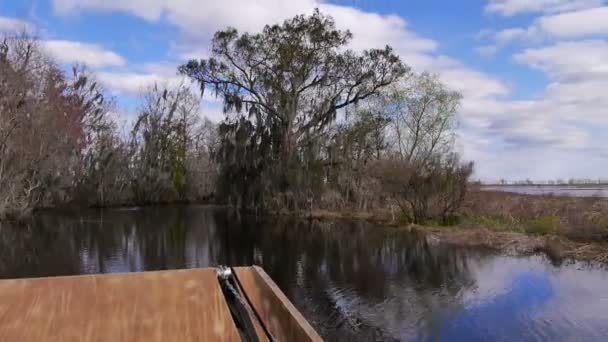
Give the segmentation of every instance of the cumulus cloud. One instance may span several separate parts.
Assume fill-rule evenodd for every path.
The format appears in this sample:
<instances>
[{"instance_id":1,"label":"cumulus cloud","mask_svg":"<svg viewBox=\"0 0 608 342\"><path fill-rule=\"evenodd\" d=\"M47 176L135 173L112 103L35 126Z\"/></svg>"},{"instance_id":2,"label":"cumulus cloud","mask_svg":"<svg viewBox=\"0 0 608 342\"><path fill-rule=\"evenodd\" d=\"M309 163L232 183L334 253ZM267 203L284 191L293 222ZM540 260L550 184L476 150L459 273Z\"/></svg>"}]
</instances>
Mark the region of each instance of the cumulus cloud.
<instances>
[{"instance_id":1,"label":"cumulus cloud","mask_svg":"<svg viewBox=\"0 0 608 342\"><path fill-rule=\"evenodd\" d=\"M54 8L57 13L66 15L80 11L94 10L127 12L150 21L157 21L164 19L182 31L181 42L173 44L179 56L184 59L205 55L208 50L200 45L207 43L215 31L231 26L243 31L257 32L266 24L280 22L297 14L310 13L316 8L334 17L339 28L351 30L355 38L350 47L357 49L380 47L390 43L397 51L431 51L436 49L437 43L433 40L422 38L409 29L406 21L397 15L383 15L363 11L350 7L328 4L315 0L290 1L270 0L253 1L239 0L230 0L206 3L203 9L199 1L191 0L166 1L160 0L147 1L133 0L107 1L103 0L54 0Z\"/></svg>"},{"instance_id":2,"label":"cumulus cloud","mask_svg":"<svg viewBox=\"0 0 608 342\"><path fill-rule=\"evenodd\" d=\"M439 77L451 88L460 92L468 100L472 100L480 98L495 97L500 97L510 94L510 89L505 83L498 79L480 71L474 70L453 59L448 65L442 65L440 64L436 66L432 65L424 69L438 73Z\"/></svg>"},{"instance_id":3,"label":"cumulus cloud","mask_svg":"<svg viewBox=\"0 0 608 342\"><path fill-rule=\"evenodd\" d=\"M483 98L476 101L464 101L462 110L465 135L463 139L465 154L469 158L484 161L478 170L478 176L484 179L497 180L496 174L508 175L512 179L534 178L541 179L576 176L589 178L598 177L606 165L608 154L603 147L608 144L608 135L604 134L608 126L608 117L605 110L608 106L608 98L604 95L608 82L608 42L603 40L584 40L580 41L561 41L550 45L526 49L514 55L514 60L521 64L544 72L550 81L543 93L537 97L522 101L503 99Z\"/></svg>"},{"instance_id":4,"label":"cumulus cloud","mask_svg":"<svg viewBox=\"0 0 608 342\"><path fill-rule=\"evenodd\" d=\"M323 4L319 8L324 13L331 15L335 20L338 28L350 30L353 34L353 40L351 43L351 48L359 50L373 48L382 48L388 44L392 46L395 50L402 54L413 52L429 52L433 51L437 48L438 43L432 40L421 37L409 29L406 21L402 18L396 15L382 15L375 13L365 12L351 7Z\"/></svg>"},{"instance_id":5,"label":"cumulus cloud","mask_svg":"<svg viewBox=\"0 0 608 342\"><path fill-rule=\"evenodd\" d=\"M534 26L528 30L540 31L543 34L549 35L553 37L566 38L578 37L603 34L608 34L608 6L564 13L548 16L544 16L538 19Z\"/></svg>"},{"instance_id":6,"label":"cumulus cloud","mask_svg":"<svg viewBox=\"0 0 608 342\"><path fill-rule=\"evenodd\" d=\"M602 40L585 40L581 41L571 41L559 42L553 45L537 48L529 48L513 56L517 62L522 63L545 72L552 77L562 81L575 80L588 81L601 79L608 80L608 41Z\"/></svg>"},{"instance_id":7,"label":"cumulus cloud","mask_svg":"<svg viewBox=\"0 0 608 342\"><path fill-rule=\"evenodd\" d=\"M210 34L227 24L231 24L242 30L249 31L255 31L261 29L265 24L280 21L297 14L308 12L321 4L316 0L287 1L273 0L245 1L241 0L208 1L204 3L197 0L54 0L54 9L56 13L63 15L89 10L126 12L149 21L157 21L163 17L173 24L181 28L186 32L193 35Z\"/></svg>"},{"instance_id":8,"label":"cumulus cloud","mask_svg":"<svg viewBox=\"0 0 608 342\"><path fill-rule=\"evenodd\" d=\"M122 66L126 64L125 59L116 53L106 49L99 45L74 41L58 40L49 40L41 42L44 49L61 63L84 63L93 67L116 66Z\"/></svg>"},{"instance_id":9,"label":"cumulus cloud","mask_svg":"<svg viewBox=\"0 0 608 342\"><path fill-rule=\"evenodd\" d=\"M533 23L527 27L515 27L502 30L491 35L497 46L501 47L512 41L520 39L531 41L541 41L593 37L604 36L608 35L608 6L600 7L542 16L533 21Z\"/></svg>"}]
</instances>

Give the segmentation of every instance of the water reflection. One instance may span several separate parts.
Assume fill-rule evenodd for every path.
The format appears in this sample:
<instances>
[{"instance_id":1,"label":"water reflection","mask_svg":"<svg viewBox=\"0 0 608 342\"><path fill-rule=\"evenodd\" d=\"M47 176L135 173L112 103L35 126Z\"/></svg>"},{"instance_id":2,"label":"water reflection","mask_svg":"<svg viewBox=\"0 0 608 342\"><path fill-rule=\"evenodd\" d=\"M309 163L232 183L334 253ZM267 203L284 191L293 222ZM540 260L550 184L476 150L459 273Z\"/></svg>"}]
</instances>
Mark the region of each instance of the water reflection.
<instances>
[{"instance_id":1,"label":"water reflection","mask_svg":"<svg viewBox=\"0 0 608 342\"><path fill-rule=\"evenodd\" d=\"M353 222L314 224L285 220L237 220L221 210L198 207L163 207L128 210L103 210L74 213L41 213L29 227L0 226L0 277L6 278L202 267L213 265L262 265L287 295L324 337L330 340L429 340L558 340L566 336L579 340L601 340L608 337L608 278L605 271L574 265L556 268L541 257L515 258L496 256L476 251L458 250L430 244L414 235Z\"/></svg>"}]
</instances>

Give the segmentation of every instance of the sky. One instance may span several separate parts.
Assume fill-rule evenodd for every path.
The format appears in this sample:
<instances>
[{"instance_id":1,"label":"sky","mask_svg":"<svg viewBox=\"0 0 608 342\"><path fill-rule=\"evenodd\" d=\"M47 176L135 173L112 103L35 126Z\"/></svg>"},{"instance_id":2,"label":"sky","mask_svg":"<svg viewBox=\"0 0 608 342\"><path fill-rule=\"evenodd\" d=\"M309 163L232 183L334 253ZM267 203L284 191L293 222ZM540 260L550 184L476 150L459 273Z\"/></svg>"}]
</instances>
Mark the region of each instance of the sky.
<instances>
[{"instance_id":1,"label":"sky","mask_svg":"<svg viewBox=\"0 0 608 342\"><path fill-rule=\"evenodd\" d=\"M215 31L231 26L241 31L257 32L266 24L280 22L297 14L310 13L316 8L334 17L337 26L354 33L350 48L357 50L391 45L414 70L435 72L447 86L462 93L464 98L458 112L457 147L464 157L476 163L475 178L486 181L530 179L608 178L608 0L333 0L0 0L0 33L9 33L26 29L39 37L42 46L62 64L85 63L94 70L98 78L117 99L119 115L127 117L137 108L137 97L145 87L155 83L170 84L181 82L175 68L189 59L209 56L210 39ZM216 121L222 119L221 107L214 98L208 98L201 103L203 114Z\"/></svg>"}]
</instances>

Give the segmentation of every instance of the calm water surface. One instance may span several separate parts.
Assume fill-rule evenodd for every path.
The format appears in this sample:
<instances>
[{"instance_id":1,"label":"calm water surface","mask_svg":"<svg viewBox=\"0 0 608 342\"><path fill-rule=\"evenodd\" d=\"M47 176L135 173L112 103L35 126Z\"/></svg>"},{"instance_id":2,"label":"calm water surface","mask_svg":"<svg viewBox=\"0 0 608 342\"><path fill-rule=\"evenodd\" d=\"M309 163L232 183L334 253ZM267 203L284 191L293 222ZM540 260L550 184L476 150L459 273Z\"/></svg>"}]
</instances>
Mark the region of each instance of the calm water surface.
<instances>
[{"instance_id":1,"label":"calm water surface","mask_svg":"<svg viewBox=\"0 0 608 342\"><path fill-rule=\"evenodd\" d=\"M0 229L0 277L9 278L186 268L219 265L262 265L265 269L310 322L327 340L362 341L378 340L435 341L608 341L608 271L596 266L573 263L558 266L539 256L518 258L444 247L407 233L358 223L309 224L286 221L237 220L221 210L202 207L163 207L125 210L118 209L72 213L41 213L29 228L19 228L3 225Z\"/></svg>"},{"instance_id":2,"label":"calm water surface","mask_svg":"<svg viewBox=\"0 0 608 342\"><path fill-rule=\"evenodd\" d=\"M608 198L608 185L498 185L496 186L485 186L481 189L492 191L497 191L533 195L551 195L577 197L595 197Z\"/></svg>"}]
</instances>

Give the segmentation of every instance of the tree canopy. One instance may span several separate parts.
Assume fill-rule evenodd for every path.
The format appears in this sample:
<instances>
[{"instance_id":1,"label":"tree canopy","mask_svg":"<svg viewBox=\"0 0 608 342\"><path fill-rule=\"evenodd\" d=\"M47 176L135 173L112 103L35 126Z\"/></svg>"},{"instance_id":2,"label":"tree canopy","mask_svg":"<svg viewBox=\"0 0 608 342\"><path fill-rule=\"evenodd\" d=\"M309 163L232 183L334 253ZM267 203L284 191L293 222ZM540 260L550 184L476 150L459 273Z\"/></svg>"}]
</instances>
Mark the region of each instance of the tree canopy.
<instances>
[{"instance_id":1,"label":"tree canopy","mask_svg":"<svg viewBox=\"0 0 608 342\"><path fill-rule=\"evenodd\" d=\"M337 110L376 94L379 89L392 83L408 70L391 48L368 50L358 54L346 48L352 36L350 32L336 29L333 19L322 14L317 10L310 16L300 15L286 21L281 25L267 25L261 33L253 34L245 33L240 35L236 29L231 28L215 33L212 44L213 57L197 61L193 60L180 67L180 71L198 81L203 92L208 87L223 99L225 111L243 112L255 119L256 124L278 129L283 133L296 139L308 130L322 127L335 118ZM282 141L290 145L295 141Z\"/></svg>"},{"instance_id":2,"label":"tree canopy","mask_svg":"<svg viewBox=\"0 0 608 342\"><path fill-rule=\"evenodd\" d=\"M332 18L316 11L311 15L299 15L280 24L268 25L259 33L239 33L236 29L230 28L216 33L212 42L212 55L209 59L192 60L179 68L181 73L187 75L199 83L202 92L209 89L222 99L227 116L224 132L242 131L241 125L247 124L254 138L247 143L269 145L249 150L271 152L259 158L279 159L284 163L293 163L299 148L305 144L308 137L336 119L338 110L372 96L404 75L409 69L390 48L365 50L359 53L347 49L352 33L337 29ZM284 167L281 174L286 174Z\"/></svg>"}]
</instances>

